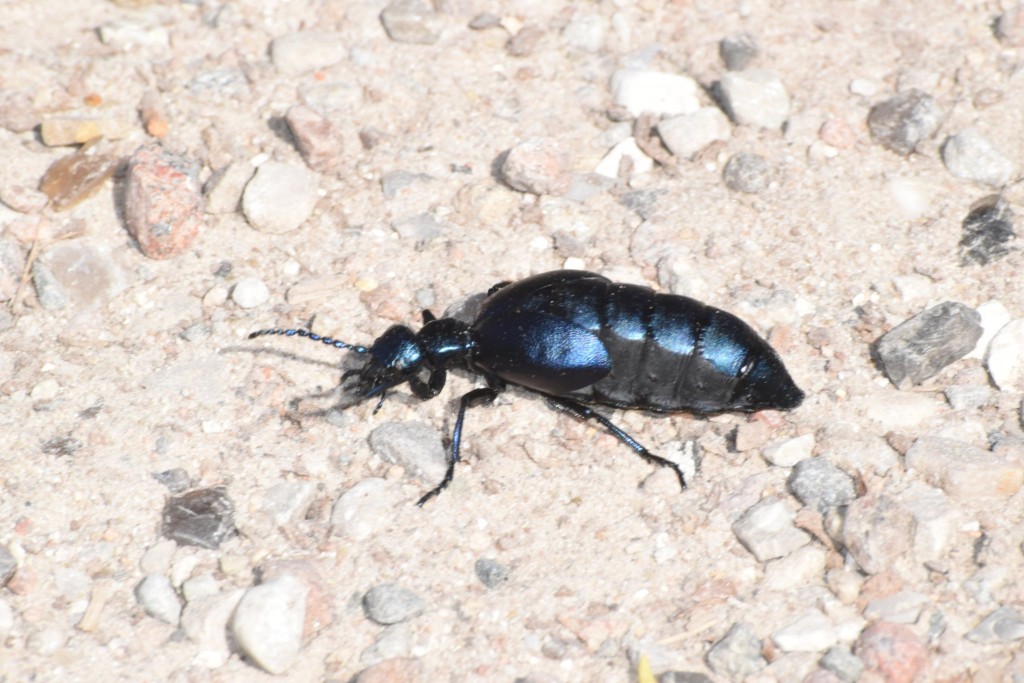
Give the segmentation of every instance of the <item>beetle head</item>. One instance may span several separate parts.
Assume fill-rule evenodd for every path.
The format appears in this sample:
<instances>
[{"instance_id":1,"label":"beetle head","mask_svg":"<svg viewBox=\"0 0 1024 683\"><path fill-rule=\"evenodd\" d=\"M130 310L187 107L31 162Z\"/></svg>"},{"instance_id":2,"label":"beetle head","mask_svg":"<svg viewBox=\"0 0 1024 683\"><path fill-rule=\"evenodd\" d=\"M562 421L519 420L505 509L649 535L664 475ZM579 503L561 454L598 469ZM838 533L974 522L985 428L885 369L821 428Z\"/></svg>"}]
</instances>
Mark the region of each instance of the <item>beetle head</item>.
<instances>
[{"instance_id":1,"label":"beetle head","mask_svg":"<svg viewBox=\"0 0 1024 683\"><path fill-rule=\"evenodd\" d=\"M730 409L751 412L768 409L781 410L793 409L800 405L804 397L804 392L798 388L775 351L764 342L763 349L748 359L741 371L741 375L733 393Z\"/></svg>"},{"instance_id":2,"label":"beetle head","mask_svg":"<svg viewBox=\"0 0 1024 683\"><path fill-rule=\"evenodd\" d=\"M363 367L352 374L358 374L358 394L364 399L380 394L392 387L405 382L417 374L426 359L414 332L406 326L394 325L384 332L372 345L368 350L369 358Z\"/></svg>"}]
</instances>

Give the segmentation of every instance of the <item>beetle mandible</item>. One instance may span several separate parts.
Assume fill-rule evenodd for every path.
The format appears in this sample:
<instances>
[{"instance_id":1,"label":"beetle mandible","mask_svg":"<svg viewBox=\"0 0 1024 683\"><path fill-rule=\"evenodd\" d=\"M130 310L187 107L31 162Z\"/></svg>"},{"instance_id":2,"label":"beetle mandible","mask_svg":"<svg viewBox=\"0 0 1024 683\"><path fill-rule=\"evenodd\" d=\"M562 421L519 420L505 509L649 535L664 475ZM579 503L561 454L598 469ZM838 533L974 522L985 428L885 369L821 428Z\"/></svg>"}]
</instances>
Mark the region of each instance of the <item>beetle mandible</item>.
<instances>
[{"instance_id":1,"label":"beetle mandible","mask_svg":"<svg viewBox=\"0 0 1024 683\"><path fill-rule=\"evenodd\" d=\"M773 348L749 326L734 315L683 296L659 293L643 286L615 283L600 275L584 271L557 270L493 286L470 324L454 318L437 318L428 310L423 311L423 325L417 333L402 325L393 325L368 347L351 344L302 329L267 329L250 333L249 338L267 335L299 336L369 356L363 367L343 373L342 381L357 375L356 391L361 398L379 397L375 412L380 409L388 389L407 382L414 396L425 400L437 396L445 385L447 370L460 365L483 375L488 386L471 390L460 398L445 478L416 503L421 506L448 486L459 458L463 423L468 407L492 403L509 382L543 395L551 406L582 419L594 419L651 464L673 468L683 489L687 486L679 465L652 453L588 404L659 412L688 411L700 414L769 409L788 410L798 406L804 397Z\"/></svg>"}]
</instances>

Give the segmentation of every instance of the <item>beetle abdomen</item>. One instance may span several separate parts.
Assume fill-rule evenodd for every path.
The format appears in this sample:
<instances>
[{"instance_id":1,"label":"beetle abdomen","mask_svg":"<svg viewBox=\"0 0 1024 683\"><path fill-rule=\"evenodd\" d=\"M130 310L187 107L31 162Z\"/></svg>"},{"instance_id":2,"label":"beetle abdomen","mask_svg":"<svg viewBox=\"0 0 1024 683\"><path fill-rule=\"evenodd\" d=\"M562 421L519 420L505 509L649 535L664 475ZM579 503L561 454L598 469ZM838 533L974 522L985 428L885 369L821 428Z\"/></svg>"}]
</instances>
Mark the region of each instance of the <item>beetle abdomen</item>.
<instances>
[{"instance_id":1,"label":"beetle abdomen","mask_svg":"<svg viewBox=\"0 0 1024 683\"><path fill-rule=\"evenodd\" d=\"M533 328L543 336L542 329L567 325L588 330L602 343L610 363L583 385L581 368L572 368L576 382L567 381L557 364L529 369L530 363L518 357L516 377L491 366L497 376L542 392L615 407L665 411L717 412L730 410L789 409L799 404L803 397L775 352L752 328L735 316L686 297L657 293L646 287L613 283L599 275L578 271L558 271L526 279L503 288L484 301L474 327L491 327L495 319L507 320L528 311L532 320L548 321Z\"/></svg>"}]
</instances>

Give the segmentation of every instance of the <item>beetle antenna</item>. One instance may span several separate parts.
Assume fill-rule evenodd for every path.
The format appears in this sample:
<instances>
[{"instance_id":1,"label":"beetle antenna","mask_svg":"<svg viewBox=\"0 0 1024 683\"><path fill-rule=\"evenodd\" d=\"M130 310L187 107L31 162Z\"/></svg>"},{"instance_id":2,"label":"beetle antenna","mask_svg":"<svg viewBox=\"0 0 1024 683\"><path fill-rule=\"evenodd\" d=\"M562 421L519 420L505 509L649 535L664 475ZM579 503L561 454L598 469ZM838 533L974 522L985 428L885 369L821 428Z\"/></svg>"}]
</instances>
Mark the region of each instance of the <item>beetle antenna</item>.
<instances>
[{"instance_id":1,"label":"beetle antenna","mask_svg":"<svg viewBox=\"0 0 1024 683\"><path fill-rule=\"evenodd\" d=\"M384 400L386 396L387 390L383 389L380 394L380 398L378 402L373 411L373 414L376 415L382 407Z\"/></svg>"},{"instance_id":2,"label":"beetle antenna","mask_svg":"<svg viewBox=\"0 0 1024 683\"><path fill-rule=\"evenodd\" d=\"M262 336L272 335L293 336L305 337L313 341L317 341L341 349L346 349L358 353L367 353L369 349L360 345L355 345L328 337L317 334L305 329L279 329L275 328L256 331L249 334L248 338L251 339Z\"/></svg>"}]
</instances>

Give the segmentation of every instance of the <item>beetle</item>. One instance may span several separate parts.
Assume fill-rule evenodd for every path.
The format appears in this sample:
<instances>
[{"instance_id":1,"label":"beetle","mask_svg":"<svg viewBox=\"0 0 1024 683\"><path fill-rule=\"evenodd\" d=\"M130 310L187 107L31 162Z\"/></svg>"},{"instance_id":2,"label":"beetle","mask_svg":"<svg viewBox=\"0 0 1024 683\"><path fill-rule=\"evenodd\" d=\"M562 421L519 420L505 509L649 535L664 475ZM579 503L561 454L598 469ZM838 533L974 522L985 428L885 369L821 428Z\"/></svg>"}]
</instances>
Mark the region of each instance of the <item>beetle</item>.
<instances>
[{"instance_id":1,"label":"beetle","mask_svg":"<svg viewBox=\"0 0 1024 683\"><path fill-rule=\"evenodd\" d=\"M415 397L426 400L437 396L445 385L448 370L460 365L483 375L488 385L462 395L452 436L447 471L442 481L417 502L420 507L450 485L459 456L465 413L471 407L492 403L508 383L542 394L551 406L581 419L594 419L649 463L672 468L685 490L686 480L678 464L652 453L590 405L661 412L687 411L698 414L797 408L804 398L776 351L746 323L729 313L684 296L656 292L644 286L616 283L594 272L558 270L495 285L486 294L471 324L455 318L438 318L424 309L422 326L417 333L405 325L392 325L368 347L352 344L301 329L266 329L250 333L249 339L267 335L299 336L367 356L364 366L343 373L342 382L356 376L355 392L360 399L379 397L374 412L381 408L388 389L406 383Z\"/></svg>"}]
</instances>

